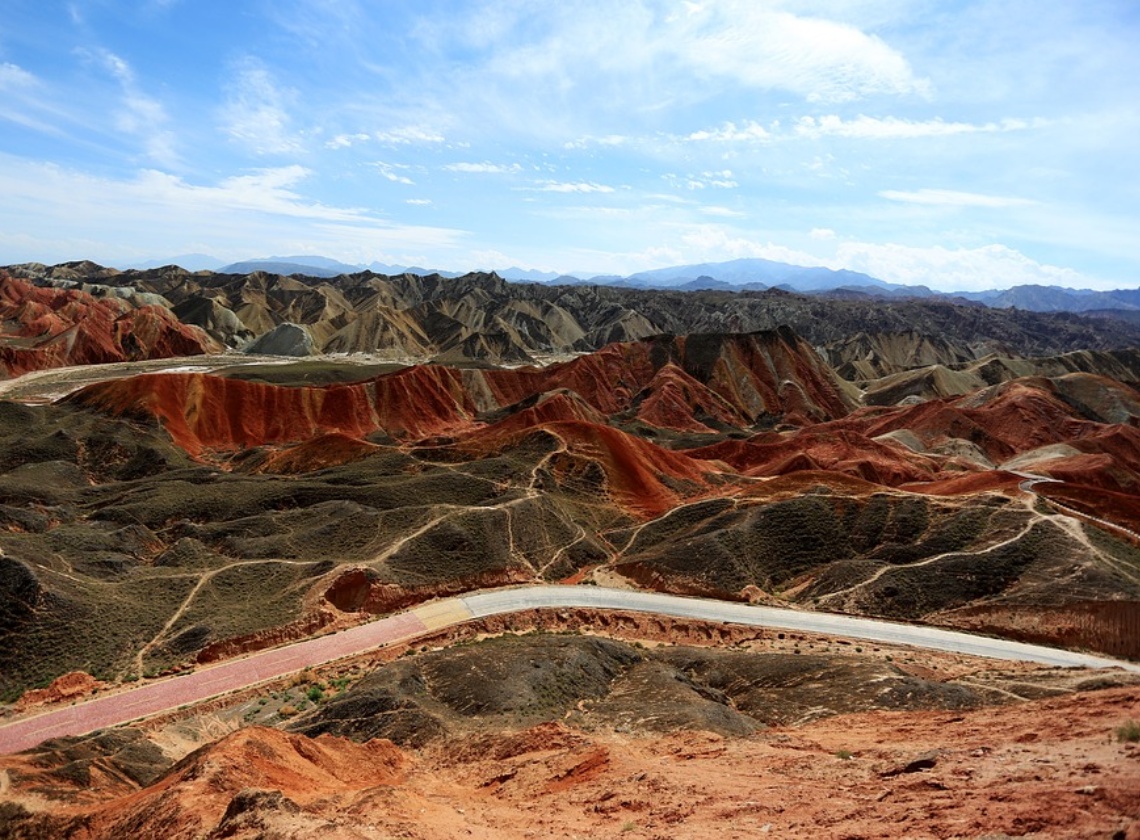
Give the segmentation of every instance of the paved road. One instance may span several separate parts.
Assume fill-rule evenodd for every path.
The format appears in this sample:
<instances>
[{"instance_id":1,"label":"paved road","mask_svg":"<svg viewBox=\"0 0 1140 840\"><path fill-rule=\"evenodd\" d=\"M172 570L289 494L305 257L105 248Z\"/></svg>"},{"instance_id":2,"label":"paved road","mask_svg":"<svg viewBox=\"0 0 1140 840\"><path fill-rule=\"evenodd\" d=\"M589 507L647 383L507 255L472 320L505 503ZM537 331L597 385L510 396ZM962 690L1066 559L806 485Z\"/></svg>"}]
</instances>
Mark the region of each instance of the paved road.
<instances>
[{"instance_id":1,"label":"paved road","mask_svg":"<svg viewBox=\"0 0 1140 840\"><path fill-rule=\"evenodd\" d=\"M49 738L80 734L142 718L292 673L303 668L359 653L473 619L535 608L591 608L614 609L832 635L875 642L907 645L999 659L1027 661L1062 667L1120 667L1140 674L1139 664L945 630L851 617L633 591L584 586L531 586L488 591L435 602L342 632L254 654L203 669L187 675L148 683L127 691L105 696L0 726L0 755L27 749Z\"/></svg>"}]
</instances>

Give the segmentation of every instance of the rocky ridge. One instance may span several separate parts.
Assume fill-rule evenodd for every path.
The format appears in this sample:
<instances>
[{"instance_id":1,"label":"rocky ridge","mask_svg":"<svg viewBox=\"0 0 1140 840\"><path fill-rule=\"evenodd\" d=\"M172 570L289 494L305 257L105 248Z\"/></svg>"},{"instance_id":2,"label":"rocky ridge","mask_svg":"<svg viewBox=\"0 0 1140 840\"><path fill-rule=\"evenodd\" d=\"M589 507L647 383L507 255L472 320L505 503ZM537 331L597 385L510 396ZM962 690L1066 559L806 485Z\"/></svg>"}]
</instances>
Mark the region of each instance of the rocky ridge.
<instances>
[{"instance_id":1,"label":"rocky ridge","mask_svg":"<svg viewBox=\"0 0 1140 840\"><path fill-rule=\"evenodd\" d=\"M8 267L11 274L44 283L161 295L186 322L206 329L217 341L235 346L288 322L306 327L317 353L375 353L393 358L437 358L449 364L470 359L506 363L526 361L539 354L592 351L615 341L632 341L658 334L735 333L771 330L785 324L818 348L827 347L829 361L846 376L860 378L897 372L904 358L948 365L975 360L992 353L1021 356L1045 356L1081 349L1096 350L1140 345L1140 329L1125 322L1083 318L1078 315L989 309L951 301L828 299L783 292L656 291L596 286L553 286L507 282L492 274L469 274L457 278L411 275L388 276L364 272L329 279L267 274L229 275L186 271L177 267L119 272L82 262L50 267L34 264Z\"/></svg>"}]
</instances>

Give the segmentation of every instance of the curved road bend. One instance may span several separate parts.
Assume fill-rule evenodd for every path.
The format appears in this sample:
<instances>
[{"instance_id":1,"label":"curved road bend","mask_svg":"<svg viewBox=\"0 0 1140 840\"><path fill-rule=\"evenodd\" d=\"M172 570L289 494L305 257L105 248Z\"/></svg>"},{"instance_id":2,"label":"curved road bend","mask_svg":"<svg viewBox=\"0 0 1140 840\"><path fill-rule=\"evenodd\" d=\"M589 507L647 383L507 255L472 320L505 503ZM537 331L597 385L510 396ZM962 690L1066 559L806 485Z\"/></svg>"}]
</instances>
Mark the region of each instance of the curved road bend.
<instances>
[{"instance_id":1,"label":"curved road bend","mask_svg":"<svg viewBox=\"0 0 1140 840\"><path fill-rule=\"evenodd\" d=\"M49 738L81 734L153 715L292 673L303 668L362 653L379 646L412 639L429 632L479 618L537 608L595 608L642 612L677 617L839 636L876 642L914 646L998 659L1026 661L1061 667L1119 668L1140 673L1140 664L940 629L852 617L643 592L584 586L532 586L488 591L434 602L334 634L260 652L205 668L183 676L165 679L0 726L0 755L27 749Z\"/></svg>"}]
</instances>

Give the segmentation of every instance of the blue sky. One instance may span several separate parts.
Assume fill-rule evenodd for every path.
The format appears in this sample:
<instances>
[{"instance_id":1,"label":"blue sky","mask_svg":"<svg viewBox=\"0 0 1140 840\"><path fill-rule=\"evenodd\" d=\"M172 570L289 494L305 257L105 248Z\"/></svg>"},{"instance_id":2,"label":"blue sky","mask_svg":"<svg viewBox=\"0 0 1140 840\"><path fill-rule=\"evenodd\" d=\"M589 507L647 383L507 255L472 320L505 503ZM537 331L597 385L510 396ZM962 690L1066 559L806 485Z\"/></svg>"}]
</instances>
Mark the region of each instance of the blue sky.
<instances>
[{"instance_id":1,"label":"blue sky","mask_svg":"<svg viewBox=\"0 0 1140 840\"><path fill-rule=\"evenodd\" d=\"M459 270L515 266L584 274L627 273L674 264L756 257L864 271L888 280L949 289L1001 288L1031 282L1090 288L1137 287L1140 277L1140 7L1134 0L943 2L939 0L751 0L574 2L390 0L5 0L0 41L0 263L88 258L111 266L198 251L226 259L317 253L352 263L378 261Z\"/></svg>"}]
</instances>

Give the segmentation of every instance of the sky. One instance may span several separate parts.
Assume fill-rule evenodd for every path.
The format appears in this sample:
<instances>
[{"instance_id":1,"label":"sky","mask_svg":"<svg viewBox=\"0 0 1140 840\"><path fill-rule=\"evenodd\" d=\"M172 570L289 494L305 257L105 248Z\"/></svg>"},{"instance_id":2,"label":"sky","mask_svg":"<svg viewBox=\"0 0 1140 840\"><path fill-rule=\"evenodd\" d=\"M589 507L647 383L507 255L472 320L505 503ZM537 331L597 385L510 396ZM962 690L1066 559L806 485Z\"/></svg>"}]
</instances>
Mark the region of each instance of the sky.
<instances>
[{"instance_id":1,"label":"sky","mask_svg":"<svg viewBox=\"0 0 1140 840\"><path fill-rule=\"evenodd\" d=\"M1140 4L1133 0L682 0L544 1L540 0L5 0L0 22L0 264L88 259L113 267L198 252L226 261L298 254L455 270L529 268L588 276L749 257L862 271L888 281L949 290L977 290L1033 283L1082 288L1136 288L1140 281Z\"/></svg>"}]
</instances>

